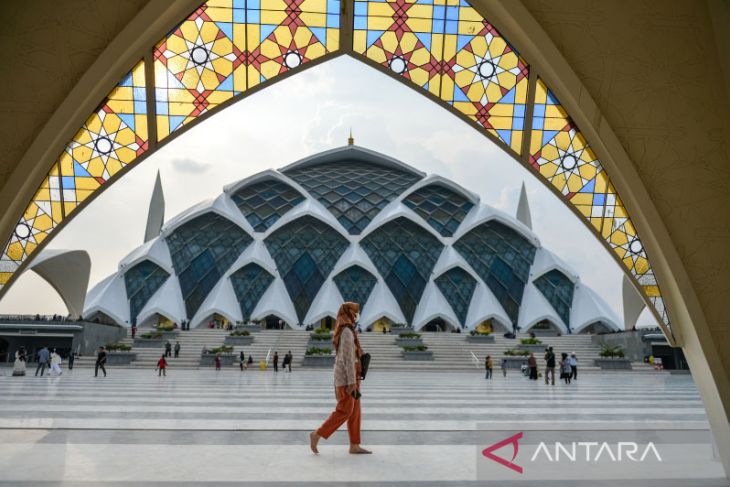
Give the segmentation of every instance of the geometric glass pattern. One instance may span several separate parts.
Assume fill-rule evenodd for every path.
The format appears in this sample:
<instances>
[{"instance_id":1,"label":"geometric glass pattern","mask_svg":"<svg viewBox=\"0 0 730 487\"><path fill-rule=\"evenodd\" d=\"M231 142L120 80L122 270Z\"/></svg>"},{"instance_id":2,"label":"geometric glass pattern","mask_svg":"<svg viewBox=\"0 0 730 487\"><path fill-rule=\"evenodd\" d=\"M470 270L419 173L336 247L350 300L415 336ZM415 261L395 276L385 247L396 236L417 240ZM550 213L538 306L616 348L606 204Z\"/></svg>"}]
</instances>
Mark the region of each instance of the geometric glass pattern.
<instances>
[{"instance_id":1,"label":"geometric glass pattern","mask_svg":"<svg viewBox=\"0 0 730 487\"><path fill-rule=\"evenodd\" d=\"M359 235L380 211L405 190L419 180L420 176L412 173L367 163L342 161L335 163L328 163L283 172L303 187L323 204L337 219L351 235Z\"/></svg>"},{"instance_id":2,"label":"geometric glass pattern","mask_svg":"<svg viewBox=\"0 0 730 487\"><path fill-rule=\"evenodd\" d=\"M282 182L274 180L266 180L245 187L230 196L256 232L264 232L270 227L282 216L292 208L305 199L297 190Z\"/></svg>"},{"instance_id":3,"label":"geometric glass pattern","mask_svg":"<svg viewBox=\"0 0 730 487\"><path fill-rule=\"evenodd\" d=\"M402 202L412 209L444 237L452 237L466 215L474 205L461 195L443 186L433 184L421 188L408 195Z\"/></svg>"},{"instance_id":4,"label":"geometric glass pattern","mask_svg":"<svg viewBox=\"0 0 730 487\"><path fill-rule=\"evenodd\" d=\"M454 311L462 327L464 327L469 307L476 285L476 280L468 273L460 267L454 267L433 280Z\"/></svg>"},{"instance_id":5,"label":"geometric glass pattern","mask_svg":"<svg viewBox=\"0 0 730 487\"><path fill-rule=\"evenodd\" d=\"M377 281L376 277L365 269L357 265L353 265L336 275L333 279L345 301L359 303L362 310L367 302L369 296Z\"/></svg>"},{"instance_id":6,"label":"geometric glass pattern","mask_svg":"<svg viewBox=\"0 0 730 487\"><path fill-rule=\"evenodd\" d=\"M379 227L361 241L361 245L382 276L399 305L408 323L412 322L417 306L443 248L443 244L433 235L407 218L400 217Z\"/></svg>"},{"instance_id":7,"label":"geometric glass pattern","mask_svg":"<svg viewBox=\"0 0 730 487\"><path fill-rule=\"evenodd\" d=\"M302 323L315 297L339 259L350 244L344 237L328 225L311 216L307 215L297 219L276 230L265 239L266 246L274 260L279 274L282 278L292 301L300 323Z\"/></svg>"},{"instance_id":8,"label":"geometric glass pattern","mask_svg":"<svg viewBox=\"0 0 730 487\"><path fill-rule=\"evenodd\" d=\"M471 230L454 244L454 248L463 256L489 288L500 303L515 327L516 326L525 286L528 280L530 268L534 260L536 247L520 234L505 225L494 220L490 220Z\"/></svg>"},{"instance_id":9,"label":"geometric glass pattern","mask_svg":"<svg viewBox=\"0 0 730 487\"><path fill-rule=\"evenodd\" d=\"M239 303L244 321L248 321L256 305L270 285L274 281L274 277L268 272L260 266L254 263L250 263L231 274L230 279L236 296Z\"/></svg>"},{"instance_id":10,"label":"geometric glass pattern","mask_svg":"<svg viewBox=\"0 0 730 487\"><path fill-rule=\"evenodd\" d=\"M574 290L574 284L568 277L557 269L553 269L533 281L535 286L545 297L566 325L570 332L570 311L572 306Z\"/></svg>"},{"instance_id":11,"label":"geometric glass pattern","mask_svg":"<svg viewBox=\"0 0 730 487\"><path fill-rule=\"evenodd\" d=\"M538 78L536 86L529 160L534 169L563 195L586 219L596 230L642 287L664 324L669 324L667 313L645 250L636 230L614 186L581 132L577 128L555 96L542 79Z\"/></svg>"},{"instance_id":12,"label":"geometric glass pattern","mask_svg":"<svg viewBox=\"0 0 730 487\"><path fill-rule=\"evenodd\" d=\"M241 93L281 74L337 50L339 45L340 0L211 0L198 8L155 46L154 54L158 139L162 140L176 130Z\"/></svg>"},{"instance_id":13,"label":"geometric glass pattern","mask_svg":"<svg viewBox=\"0 0 730 487\"><path fill-rule=\"evenodd\" d=\"M404 0L355 0L353 50L388 69L440 99L483 128L515 153L520 155L524 132L525 110L527 99L529 70L527 64L497 30L464 0L420 0L416 2Z\"/></svg>"},{"instance_id":14,"label":"geometric glass pattern","mask_svg":"<svg viewBox=\"0 0 730 487\"><path fill-rule=\"evenodd\" d=\"M125 287L129 303L130 311L130 323L136 325L139 312L143 309L145 305L154 294L164 283L169 278L169 273L156 264L148 260L144 260L125 272L124 277Z\"/></svg>"},{"instance_id":15,"label":"geometric glass pattern","mask_svg":"<svg viewBox=\"0 0 730 487\"><path fill-rule=\"evenodd\" d=\"M180 282L181 292L186 305L187 319L192 319L207 296L230 266L253 240L246 232L233 222L213 212L207 212L188 221L174 230L171 234L165 237L170 251L174 268Z\"/></svg>"},{"instance_id":16,"label":"geometric glass pattern","mask_svg":"<svg viewBox=\"0 0 730 487\"><path fill-rule=\"evenodd\" d=\"M140 61L113 89L77 132L57 159L15 227L14 231L0 258L0 290L9 280L15 271L47 236L81 203L123 168L147 150L148 141L144 62Z\"/></svg>"}]
</instances>

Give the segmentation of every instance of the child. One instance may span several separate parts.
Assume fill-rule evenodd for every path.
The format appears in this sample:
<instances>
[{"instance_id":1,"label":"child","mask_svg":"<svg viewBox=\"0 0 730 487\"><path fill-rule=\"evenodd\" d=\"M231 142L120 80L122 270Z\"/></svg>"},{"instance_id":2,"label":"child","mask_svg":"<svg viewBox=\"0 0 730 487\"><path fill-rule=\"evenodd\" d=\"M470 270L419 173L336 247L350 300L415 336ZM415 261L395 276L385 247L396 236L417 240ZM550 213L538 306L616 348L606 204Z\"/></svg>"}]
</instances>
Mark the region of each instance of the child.
<instances>
[{"instance_id":1,"label":"child","mask_svg":"<svg viewBox=\"0 0 730 487\"><path fill-rule=\"evenodd\" d=\"M159 360L157 364L157 366L156 370L158 370L158 376L166 376L166 367L167 363L165 358L165 354L163 354Z\"/></svg>"}]
</instances>

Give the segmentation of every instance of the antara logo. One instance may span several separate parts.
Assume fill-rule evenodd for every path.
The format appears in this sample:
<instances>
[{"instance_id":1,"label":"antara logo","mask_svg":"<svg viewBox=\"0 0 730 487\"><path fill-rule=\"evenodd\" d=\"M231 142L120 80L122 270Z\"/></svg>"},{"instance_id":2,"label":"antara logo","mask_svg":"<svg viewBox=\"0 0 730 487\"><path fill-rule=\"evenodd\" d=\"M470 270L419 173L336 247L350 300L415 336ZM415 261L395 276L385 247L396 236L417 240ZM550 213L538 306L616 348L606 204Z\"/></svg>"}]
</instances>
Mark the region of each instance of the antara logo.
<instances>
[{"instance_id":1,"label":"antara logo","mask_svg":"<svg viewBox=\"0 0 730 487\"><path fill-rule=\"evenodd\" d=\"M496 462L521 474L523 473L523 468L513 463L518 453L519 447L519 441L523 436L523 432L519 432L511 437L505 439L490 446L482 451L482 454L486 457ZM512 444L513 450L513 454L510 461L491 453L509 444Z\"/></svg>"}]
</instances>

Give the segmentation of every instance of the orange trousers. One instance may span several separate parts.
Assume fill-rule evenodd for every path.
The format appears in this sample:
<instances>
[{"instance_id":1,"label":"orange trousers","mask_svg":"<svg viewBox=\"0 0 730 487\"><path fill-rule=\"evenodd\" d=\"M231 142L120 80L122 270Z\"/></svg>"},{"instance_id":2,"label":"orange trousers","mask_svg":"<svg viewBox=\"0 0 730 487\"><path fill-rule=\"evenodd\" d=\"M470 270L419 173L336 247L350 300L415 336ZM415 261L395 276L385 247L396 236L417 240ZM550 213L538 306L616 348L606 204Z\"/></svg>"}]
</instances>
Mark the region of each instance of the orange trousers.
<instances>
[{"instance_id":1,"label":"orange trousers","mask_svg":"<svg viewBox=\"0 0 730 487\"><path fill-rule=\"evenodd\" d=\"M320 427L317 431L318 435L326 439L329 438L346 420L348 431L350 444L360 444L360 437L361 415L360 400L354 399L351 395L347 394L345 386L335 387L337 403L336 408Z\"/></svg>"}]
</instances>

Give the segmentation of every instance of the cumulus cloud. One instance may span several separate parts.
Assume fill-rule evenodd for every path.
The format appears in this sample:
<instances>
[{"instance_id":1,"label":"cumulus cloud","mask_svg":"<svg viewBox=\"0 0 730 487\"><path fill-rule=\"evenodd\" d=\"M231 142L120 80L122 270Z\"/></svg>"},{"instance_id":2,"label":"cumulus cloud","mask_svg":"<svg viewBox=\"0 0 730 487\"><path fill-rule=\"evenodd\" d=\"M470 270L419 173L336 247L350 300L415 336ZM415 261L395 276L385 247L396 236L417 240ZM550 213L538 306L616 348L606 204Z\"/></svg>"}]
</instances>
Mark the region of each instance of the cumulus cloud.
<instances>
[{"instance_id":1,"label":"cumulus cloud","mask_svg":"<svg viewBox=\"0 0 730 487\"><path fill-rule=\"evenodd\" d=\"M196 160L189 158L184 158L180 159L176 159L171 162L175 170L183 173L200 174L204 173L210 169L210 165L206 163Z\"/></svg>"}]
</instances>

